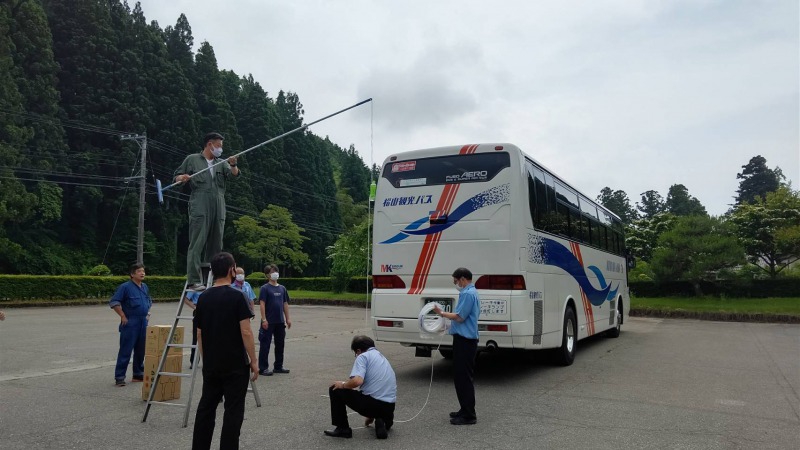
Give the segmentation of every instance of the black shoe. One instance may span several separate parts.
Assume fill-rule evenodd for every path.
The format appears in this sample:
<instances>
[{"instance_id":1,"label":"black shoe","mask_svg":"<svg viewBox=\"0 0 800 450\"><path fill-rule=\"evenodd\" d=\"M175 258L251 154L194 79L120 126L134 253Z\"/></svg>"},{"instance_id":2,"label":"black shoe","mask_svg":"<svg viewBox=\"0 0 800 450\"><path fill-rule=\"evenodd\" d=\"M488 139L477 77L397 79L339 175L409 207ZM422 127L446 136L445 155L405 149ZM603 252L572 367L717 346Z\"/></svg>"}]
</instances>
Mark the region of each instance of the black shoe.
<instances>
[{"instance_id":1,"label":"black shoe","mask_svg":"<svg viewBox=\"0 0 800 450\"><path fill-rule=\"evenodd\" d=\"M144 380L143 374L142 376L133 376L131 381L134 382L143 382Z\"/></svg>"},{"instance_id":2,"label":"black shoe","mask_svg":"<svg viewBox=\"0 0 800 450\"><path fill-rule=\"evenodd\" d=\"M375 431L377 439L386 439L388 436L387 430L384 419L377 418L374 423L375 425Z\"/></svg>"},{"instance_id":3,"label":"black shoe","mask_svg":"<svg viewBox=\"0 0 800 450\"><path fill-rule=\"evenodd\" d=\"M118 379L116 380L115 381L115 386L120 387L126 386L126 383L124 379Z\"/></svg>"},{"instance_id":4,"label":"black shoe","mask_svg":"<svg viewBox=\"0 0 800 450\"><path fill-rule=\"evenodd\" d=\"M279 369L274 369L274 373L282 374L286 374L290 373L290 371L289 369L281 368Z\"/></svg>"},{"instance_id":5,"label":"black shoe","mask_svg":"<svg viewBox=\"0 0 800 450\"><path fill-rule=\"evenodd\" d=\"M463 416L457 416L459 417L452 418L449 422L453 425L469 425L478 423L476 418L467 418Z\"/></svg>"},{"instance_id":6,"label":"black shoe","mask_svg":"<svg viewBox=\"0 0 800 450\"><path fill-rule=\"evenodd\" d=\"M337 427L332 430L324 430L324 434L328 436L335 437L348 438L352 438L352 429L348 427L348 428Z\"/></svg>"},{"instance_id":7,"label":"black shoe","mask_svg":"<svg viewBox=\"0 0 800 450\"><path fill-rule=\"evenodd\" d=\"M461 416L462 414L462 413L459 409L459 411L450 412L449 415L450 418L456 418Z\"/></svg>"},{"instance_id":8,"label":"black shoe","mask_svg":"<svg viewBox=\"0 0 800 450\"><path fill-rule=\"evenodd\" d=\"M263 370L259 372L260 375L267 376L271 376L273 375L273 371L266 369L268 370Z\"/></svg>"}]
</instances>

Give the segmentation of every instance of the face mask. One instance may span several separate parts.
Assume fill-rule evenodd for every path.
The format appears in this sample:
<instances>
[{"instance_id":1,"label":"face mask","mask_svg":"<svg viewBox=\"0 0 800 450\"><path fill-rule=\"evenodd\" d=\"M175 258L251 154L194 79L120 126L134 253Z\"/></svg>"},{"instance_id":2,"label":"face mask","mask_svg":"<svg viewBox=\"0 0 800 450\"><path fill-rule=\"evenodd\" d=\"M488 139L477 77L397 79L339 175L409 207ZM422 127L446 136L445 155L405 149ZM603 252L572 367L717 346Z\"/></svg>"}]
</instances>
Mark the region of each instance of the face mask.
<instances>
[{"instance_id":1,"label":"face mask","mask_svg":"<svg viewBox=\"0 0 800 450\"><path fill-rule=\"evenodd\" d=\"M455 285L456 289L460 292L464 289L464 287L457 285Z\"/></svg>"},{"instance_id":2,"label":"face mask","mask_svg":"<svg viewBox=\"0 0 800 450\"><path fill-rule=\"evenodd\" d=\"M275 272L274 272L270 274L270 279L276 281L279 279L279 273Z\"/></svg>"},{"instance_id":3,"label":"face mask","mask_svg":"<svg viewBox=\"0 0 800 450\"><path fill-rule=\"evenodd\" d=\"M217 158L221 156L223 151L222 147L212 147L212 152L213 156Z\"/></svg>"},{"instance_id":4,"label":"face mask","mask_svg":"<svg viewBox=\"0 0 800 450\"><path fill-rule=\"evenodd\" d=\"M243 282L245 278L246 277L242 274L237 274L236 277L236 281L241 282Z\"/></svg>"}]
</instances>

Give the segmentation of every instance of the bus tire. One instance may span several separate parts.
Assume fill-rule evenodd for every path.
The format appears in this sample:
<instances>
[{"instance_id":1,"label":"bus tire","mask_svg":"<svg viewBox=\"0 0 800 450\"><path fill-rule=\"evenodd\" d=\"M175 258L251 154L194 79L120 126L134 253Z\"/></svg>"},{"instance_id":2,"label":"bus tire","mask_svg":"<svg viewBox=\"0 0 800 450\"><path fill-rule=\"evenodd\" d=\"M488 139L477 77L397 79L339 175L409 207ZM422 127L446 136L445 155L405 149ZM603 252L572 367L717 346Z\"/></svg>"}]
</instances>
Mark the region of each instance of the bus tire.
<instances>
[{"instance_id":1,"label":"bus tire","mask_svg":"<svg viewBox=\"0 0 800 450\"><path fill-rule=\"evenodd\" d=\"M577 341L577 322L576 315L572 306L567 306L564 316L564 320L562 330L562 342L561 347L556 350L556 359L558 364L564 366L568 366L572 364L574 360Z\"/></svg>"},{"instance_id":2,"label":"bus tire","mask_svg":"<svg viewBox=\"0 0 800 450\"><path fill-rule=\"evenodd\" d=\"M453 350L451 349L441 349L440 347L439 351L442 357L449 360L453 358Z\"/></svg>"},{"instance_id":3,"label":"bus tire","mask_svg":"<svg viewBox=\"0 0 800 450\"><path fill-rule=\"evenodd\" d=\"M616 326L613 328L606 331L606 336L610 338L618 338L621 332L622 318L622 303L618 302L617 314L616 319Z\"/></svg>"}]
</instances>

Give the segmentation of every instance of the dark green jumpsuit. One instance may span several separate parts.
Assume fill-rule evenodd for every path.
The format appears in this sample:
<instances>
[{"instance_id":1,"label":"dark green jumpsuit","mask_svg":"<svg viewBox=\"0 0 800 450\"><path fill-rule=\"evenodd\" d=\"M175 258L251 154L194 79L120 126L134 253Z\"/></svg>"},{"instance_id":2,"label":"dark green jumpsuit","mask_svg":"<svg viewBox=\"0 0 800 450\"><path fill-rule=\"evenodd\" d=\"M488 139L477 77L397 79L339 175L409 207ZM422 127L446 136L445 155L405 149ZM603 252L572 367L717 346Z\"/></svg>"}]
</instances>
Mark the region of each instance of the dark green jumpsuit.
<instances>
[{"instance_id":1,"label":"dark green jumpsuit","mask_svg":"<svg viewBox=\"0 0 800 450\"><path fill-rule=\"evenodd\" d=\"M206 280L202 280L201 264L209 262L211 258L222 250L224 229L226 216L225 189L226 180L233 176L231 166L226 162L213 168L214 173L213 178L210 170L189 179L191 194L189 204L189 246L187 254L187 277L189 283L204 284ZM175 174L193 174L209 167L207 161L201 152L187 156ZM223 159L214 158L214 164L219 163Z\"/></svg>"}]
</instances>

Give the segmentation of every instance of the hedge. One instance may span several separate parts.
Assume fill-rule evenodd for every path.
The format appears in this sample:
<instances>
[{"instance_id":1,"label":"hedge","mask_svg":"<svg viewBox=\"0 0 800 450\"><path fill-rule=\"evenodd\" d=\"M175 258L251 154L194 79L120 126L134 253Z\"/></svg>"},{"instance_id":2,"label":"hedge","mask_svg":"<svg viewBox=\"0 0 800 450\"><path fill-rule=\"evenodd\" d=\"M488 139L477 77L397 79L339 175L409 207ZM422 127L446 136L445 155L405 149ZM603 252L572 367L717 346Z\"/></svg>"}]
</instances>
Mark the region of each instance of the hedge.
<instances>
[{"instance_id":1,"label":"hedge","mask_svg":"<svg viewBox=\"0 0 800 450\"><path fill-rule=\"evenodd\" d=\"M131 279L127 276L51 276L29 275L0 275L0 301L35 299L72 299L95 298L110 298L120 284ZM145 281L153 298L178 298L185 282L185 277L157 276L147 276ZM291 290L303 290L328 292L332 290L331 278L325 277L319 278L281 278L279 282ZM366 278L352 278L348 286L349 292L366 292ZM267 281L262 273L252 273L247 279L256 291Z\"/></svg>"},{"instance_id":2,"label":"hedge","mask_svg":"<svg viewBox=\"0 0 800 450\"><path fill-rule=\"evenodd\" d=\"M784 297L800 297L800 279L794 278L785 278L773 280L723 281L703 281L698 284L703 295L749 298ZM628 283L632 294L639 297L659 297L682 296L690 297L696 295L695 288L691 282L685 281L676 281L661 283L650 281L636 281Z\"/></svg>"}]
</instances>

